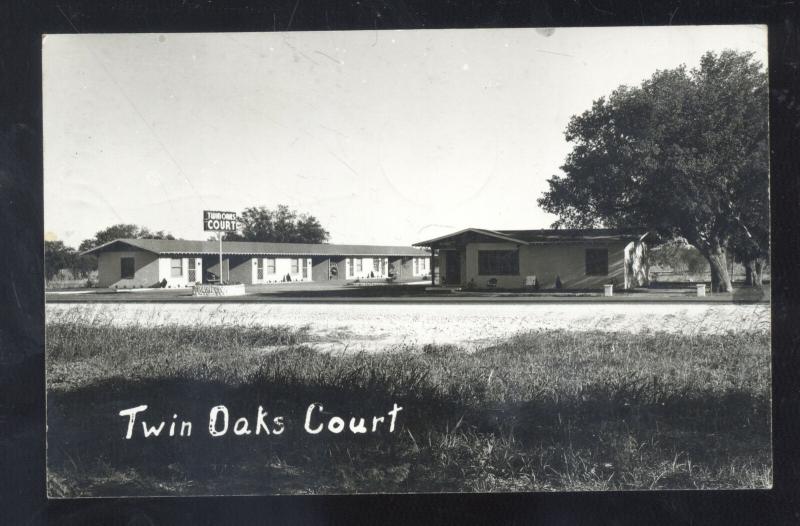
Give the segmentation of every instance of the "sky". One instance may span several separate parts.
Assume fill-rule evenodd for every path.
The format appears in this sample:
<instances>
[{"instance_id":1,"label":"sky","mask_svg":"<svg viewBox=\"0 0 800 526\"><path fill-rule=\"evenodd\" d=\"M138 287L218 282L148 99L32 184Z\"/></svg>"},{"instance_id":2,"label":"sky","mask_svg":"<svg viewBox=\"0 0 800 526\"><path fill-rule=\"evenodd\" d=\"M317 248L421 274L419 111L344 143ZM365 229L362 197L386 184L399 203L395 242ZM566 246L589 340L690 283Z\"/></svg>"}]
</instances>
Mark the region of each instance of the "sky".
<instances>
[{"instance_id":1,"label":"sky","mask_svg":"<svg viewBox=\"0 0 800 526\"><path fill-rule=\"evenodd\" d=\"M43 39L43 92L45 237L75 247L101 229L116 223L133 223L188 239L206 239L201 218L203 209L241 211L247 207L285 205L317 217L336 243L407 245L468 227L499 229L547 228L556 218L537 207L537 201L572 149L563 134L570 117L589 109L593 101L622 85L637 85L660 69L697 66L704 51L730 49L753 52L766 66L767 35L765 26L677 26L640 28L574 28L252 33L46 35Z\"/></svg>"}]
</instances>

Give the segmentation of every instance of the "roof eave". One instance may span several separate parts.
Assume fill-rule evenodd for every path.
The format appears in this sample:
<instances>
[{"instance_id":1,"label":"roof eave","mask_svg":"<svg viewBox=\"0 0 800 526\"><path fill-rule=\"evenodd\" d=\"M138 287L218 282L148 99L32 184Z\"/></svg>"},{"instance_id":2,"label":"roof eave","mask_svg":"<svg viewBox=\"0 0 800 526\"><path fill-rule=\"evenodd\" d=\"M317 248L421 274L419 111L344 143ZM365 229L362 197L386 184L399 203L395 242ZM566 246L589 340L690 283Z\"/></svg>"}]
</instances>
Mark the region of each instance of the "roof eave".
<instances>
[{"instance_id":1,"label":"roof eave","mask_svg":"<svg viewBox=\"0 0 800 526\"><path fill-rule=\"evenodd\" d=\"M505 241L523 245L527 244L527 242L492 230L473 228L467 228L453 233L428 240L412 244L412 246L417 246L430 247L446 239L458 236L467 232L474 232L479 234L497 238Z\"/></svg>"},{"instance_id":2,"label":"roof eave","mask_svg":"<svg viewBox=\"0 0 800 526\"><path fill-rule=\"evenodd\" d=\"M136 249L156 254L160 253L135 244L126 239L118 238L87 250L80 253L79 256L87 255L93 253L102 251L106 247L115 243L122 243Z\"/></svg>"}]
</instances>

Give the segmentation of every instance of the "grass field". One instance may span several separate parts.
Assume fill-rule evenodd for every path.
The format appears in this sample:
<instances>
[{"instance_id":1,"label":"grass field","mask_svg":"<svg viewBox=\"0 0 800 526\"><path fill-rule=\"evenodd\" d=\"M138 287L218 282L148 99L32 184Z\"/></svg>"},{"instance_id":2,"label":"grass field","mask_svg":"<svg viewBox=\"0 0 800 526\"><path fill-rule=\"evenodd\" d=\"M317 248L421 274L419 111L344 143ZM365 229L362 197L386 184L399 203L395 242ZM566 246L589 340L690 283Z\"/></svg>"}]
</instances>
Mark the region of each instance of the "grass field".
<instances>
[{"instance_id":1,"label":"grass field","mask_svg":"<svg viewBox=\"0 0 800 526\"><path fill-rule=\"evenodd\" d=\"M391 492L600 490L686 488L763 488L771 486L769 335L761 331L708 336L655 333L574 332L555 330L522 334L470 353L456 346L393 347L381 353L330 353L313 350L306 329L282 327L122 326L62 322L47 324L48 436L48 493L53 496ZM302 429L306 409L311 402L323 403L326 416L384 416L394 403L403 407L393 433L384 428L368 434L309 434ZM209 408L224 403L233 417L254 417L258 404L285 418L285 431L279 435L209 437L207 430ZM190 438L161 436L123 440L128 420L118 415L119 410L147 403L149 416L171 422L173 413L195 424Z\"/></svg>"}]
</instances>

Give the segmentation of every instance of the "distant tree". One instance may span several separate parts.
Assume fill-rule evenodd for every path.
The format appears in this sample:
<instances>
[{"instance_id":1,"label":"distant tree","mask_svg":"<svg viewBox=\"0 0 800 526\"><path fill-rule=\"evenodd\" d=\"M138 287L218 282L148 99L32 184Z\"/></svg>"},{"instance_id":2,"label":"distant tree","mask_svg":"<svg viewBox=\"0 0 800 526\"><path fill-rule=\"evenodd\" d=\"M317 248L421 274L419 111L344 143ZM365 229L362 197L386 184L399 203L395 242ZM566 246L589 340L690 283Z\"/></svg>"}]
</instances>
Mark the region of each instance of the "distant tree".
<instances>
[{"instance_id":1,"label":"distant tree","mask_svg":"<svg viewBox=\"0 0 800 526\"><path fill-rule=\"evenodd\" d=\"M652 250L648 252L649 264L667 268L680 272L685 272L691 274L702 274L709 271L708 262L696 248L690 245L684 239L675 239L661 244Z\"/></svg>"},{"instance_id":2,"label":"distant tree","mask_svg":"<svg viewBox=\"0 0 800 526\"><path fill-rule=\"evenodd\" d=\"M562 168L565 176L553 176L539 204L546 210L559 216L553 227L642 227L660 239L683 238L699 250L710 265L713 291L732 290L727 261L728 254L739 244L740 257L751 259L768 251L767 77L760 62L754 60L752 54L729 51L704 54L699 67L688 72L685 66L657 72L638 87L621 86L609 96L595 100L591 109L571 118L565 134L568 141L576 143Z\"/></svg>"},{"instance_id":3,"label":"distant tree","mask_svg":"<svg viewBox=\"0 0 800 526\"><path fill-rule=\"evenodd\" d=\"M44 254L44 266L45 276L47 280L51 280L63 269L74 269L77 265L78 255L75 249L64 245L63 241L45 241Z\"/></svg>"},{"instance_id":4,"label":"distant tree","mask_svg":"<svg viewBox=\"0 0 800 526\"><path fill-rule=\"evenodd\" d=\"M325 243L329 238L329 234L315 217L308 214L296 212L285 205L279 205L274 210L263 207L251 207L244 210L240 217L242 228L240 232L224 234L224 240L238 240L272 242L313 243Z\"/></svg>"}]
</instances>

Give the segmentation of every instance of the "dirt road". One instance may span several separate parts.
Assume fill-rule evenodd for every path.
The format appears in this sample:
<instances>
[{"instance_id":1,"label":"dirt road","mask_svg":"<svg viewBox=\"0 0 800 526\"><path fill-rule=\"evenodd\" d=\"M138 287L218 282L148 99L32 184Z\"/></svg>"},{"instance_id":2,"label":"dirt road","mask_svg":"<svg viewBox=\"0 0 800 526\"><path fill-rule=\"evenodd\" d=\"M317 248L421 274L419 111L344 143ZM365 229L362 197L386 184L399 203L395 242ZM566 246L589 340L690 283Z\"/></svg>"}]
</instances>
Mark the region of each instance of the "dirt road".
<instances>
[{"instance_id":1,"label":"dirt road","mask_svg":"<svg viewBox=\"0 0 800 526\"><path fill-rule=\"evenodd\" d=\"M47 322L70 320L87 323L159 325L228 324L265 326L282 325L294 327L309 326L313 337L319 347L334 350L375 350L399 345L456 344L471 348L502 340L520 332L560 329L580 331L663 331L673 333L712 334L730 331L769 331L769 304L740 305L732 304L407 304L150 304L139 303L113 304L78 304L48 304L46 308Z\"/></svg>"}]
</instances>

